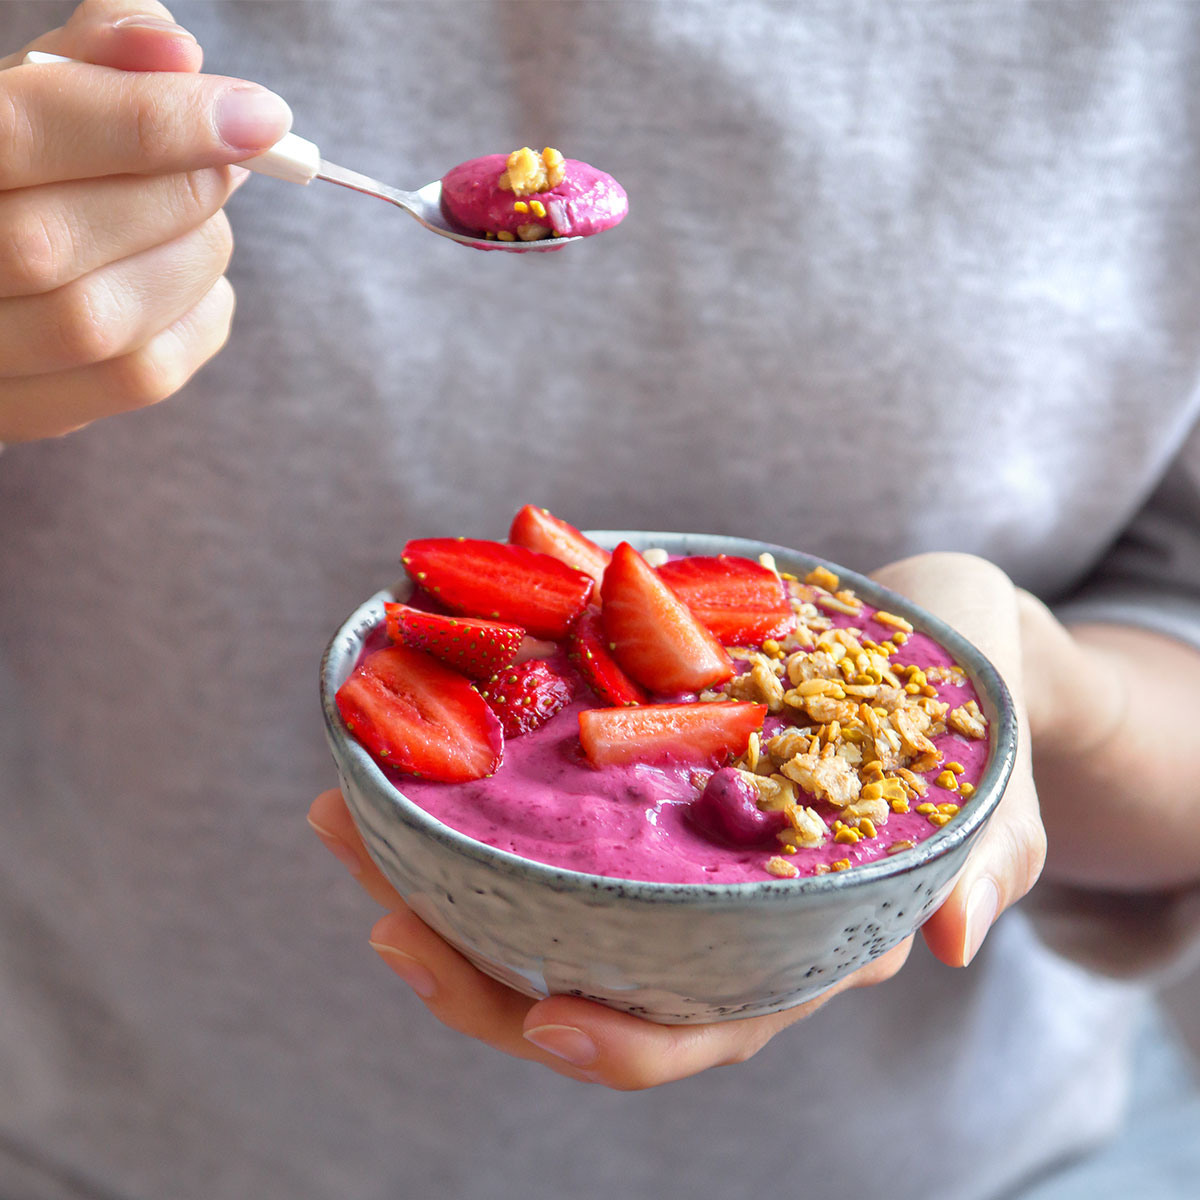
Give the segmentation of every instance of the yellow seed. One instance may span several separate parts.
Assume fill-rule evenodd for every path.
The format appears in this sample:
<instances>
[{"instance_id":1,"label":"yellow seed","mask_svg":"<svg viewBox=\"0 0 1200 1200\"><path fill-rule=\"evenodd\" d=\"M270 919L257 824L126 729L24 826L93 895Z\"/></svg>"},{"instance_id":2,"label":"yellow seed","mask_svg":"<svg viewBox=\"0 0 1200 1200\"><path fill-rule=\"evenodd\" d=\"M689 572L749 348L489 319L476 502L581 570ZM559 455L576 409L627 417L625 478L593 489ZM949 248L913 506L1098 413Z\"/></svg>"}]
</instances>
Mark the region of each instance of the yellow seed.
<instances>
[{"instance_id":1,"label":"yellow seed","mask_svg":"<svg viewBox=\"0 0 1200 1200\"><path fill-rule=\"evenodd\" d=\"M836 591L838 584L838 576L824 567L816 567L805 576L805 583L824 588L831 592Z\"/></svg>"},{"instance_id":2,"label":"yellow seed","mask_svg":"<svg viewBox=\"0 0 1200 1200\"><path fill-rule=\"evenodd\" d=\"M798 848L793 844L788 843L783 846L784 853L792 855L798 853Z\"/></svg>"},{"instance_id":3,"label":"yellow seed","mask_svg":"<svg viewBox=\"0 0 1200 1200\"><path fill-rule=\"evenodd\" d=\"M513 211L520 213L529 213L529 204L524 201L516 201L513 205Z\"/></svg>"},{"instance_id":4,"label":"yellow seed","mask_svg":"<svg viewBox=\"0 0 1200 1200\"><path fill-rule=\"evenodd\" d=\"M952 816L959 812L959 805L951 803L944 803L937 806L940 814Z\"/></svg>"},{"instance_id":5,"label":"yellow seed","mask_svg":"<svg viewBox=\"0 0 1200 1200\"><path fill-rule=\"evenodd\" d=\"M774 639L768 639L763 642L762 647L763 651L769 655L775 655L779 653L781 648L778 642Z\"/></svg>"},{"instance_id":6,"label":"yellow seed","mask_svg":"<svg viewBox=\"0 0 1200 1200\"><path fill-rule=\"evenodd\" d=\"M968 799L974 795L976 789L970 782L964 782L960 784L959 792L963 799Z\"/></svg>"},{"instance_id":7,"label":"yellow seed","mask_svg":"<svg viewBox=\"0 0 1200 1200\"><path fill-rule=\"evenodd\" d=\"M938 813L929 814L928 820L934 825L938 827L942 827L952 819L948 814Z\"/></svg>"},{"instance_id":8,"label":"yellow seed","mask_svg":"<svg viewBox=\"0 0 1200 1200\"><path fill-rule=\"evenodd\" d=\"M877 836L877 831L873 822L868 817L864 817L859 820L858 828L860 833L867 838L873 838Z\"/></svg>"},{"instance_id":9,"label":"yellow seed","mask_svg":"<svg viewBox=\"0 0 1200 1200\"><path fill-rule=\"evenodd\" d=\"M907 799L902 800L894 800L890 801L890 806L893 812L900 814L909 812L909 805Z\"/></svg>"},{"instance_id":10,"label":"yellow seed","mask_svg":"<svg viewBox=\"0 0 1200 1200\"><path fill-rule=\"evenodd\" d=\"M956 774L960 774L965 771L965 767L961 764L955 761L950 761L945 764L946 769Z\"/></svg>"},{"instance_id":11,"label":"yellow seed","mask_svg":"<svg viewBox=\"0 0 1200 1200\"><path fill-rule=\"evenodd\" d=\"M951 770L943 770L935 779L936 785L944 789L953 790L957 789L958 783L956 775Z\"/></svg>"},{"instance_id":12,"label":"yellow seed","mask_svg":"<svg viewBox=\"0 0 1200 1200\"><path fill-rule=\"evenodd\" d=\"M837 831L834 837L835 842L843 844L855 844L860 838L860 834L855 830L845 827Z\"/></svg>"},{"instance_id":13,"label":"yellow seed","mask_svg":"<svg viewBox=\"0 0 1200 1200\"><path fill-rule=\"evenodd\" d=\"M850 868L850 859L844 858L830 864L830 870L835 871L842 871Z\"/></svg>"},{"instance_id":14,"label":"yellow seed","mask_svg":"<svg viewBox=\"0 0 1200 1200\"><path fill-rule=\"evenodd\" d=\"M541 218L545 217L546 211L544 206L541 201L537 200L530 201L530 210L534 216Z\"/></svg>"},{"instance_id":15,"label":"yellow seed","mask_svg":"<svg viewBox=\"0 0 1200 1200\"><path fill-rule=\"evenodd\" d=\"M516 235L506 230L497 231L497 238L500 240L510 242L516 240Z\"/></svg>"},{"instance_id":16,"label":"yellow seed","mask_svg":"<svg viewBox=\"0 0 1200 1200\"><path fill-rule=\"evenodd\" d=\"M936 806L931 803L923 803L916 806L916 812L922 815L927 815L937 812Z\"/></svg>"}]
</instances>

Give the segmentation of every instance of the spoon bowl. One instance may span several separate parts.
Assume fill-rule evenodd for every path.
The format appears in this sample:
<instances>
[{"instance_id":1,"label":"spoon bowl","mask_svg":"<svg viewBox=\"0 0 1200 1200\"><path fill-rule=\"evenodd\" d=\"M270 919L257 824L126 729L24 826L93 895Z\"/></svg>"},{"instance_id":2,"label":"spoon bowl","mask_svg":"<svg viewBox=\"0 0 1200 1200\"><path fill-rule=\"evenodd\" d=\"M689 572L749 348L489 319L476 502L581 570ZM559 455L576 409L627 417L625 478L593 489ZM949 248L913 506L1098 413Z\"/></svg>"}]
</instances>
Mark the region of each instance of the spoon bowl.
<instances>
[{"instance_id":1,"label":"spoon bowl","mask_svg":"<svg viewBox=\"0 0 1200 1200\"><path fill-rule=\"evenodd\" d=\"M515 252L555 251L570 243L582 240L580 236L550 237L532 241L507 241L476 236L461 230L446 216L441 203L442 185L440 180L433 181L414 191L401 190L322 159L313 177L337 184L392 203L406 212L431 232L476 249ZM240 164L253 170L264 171L258 157ZM279 144L266 154L274 156Z\"/></svg>"}]
</instances>

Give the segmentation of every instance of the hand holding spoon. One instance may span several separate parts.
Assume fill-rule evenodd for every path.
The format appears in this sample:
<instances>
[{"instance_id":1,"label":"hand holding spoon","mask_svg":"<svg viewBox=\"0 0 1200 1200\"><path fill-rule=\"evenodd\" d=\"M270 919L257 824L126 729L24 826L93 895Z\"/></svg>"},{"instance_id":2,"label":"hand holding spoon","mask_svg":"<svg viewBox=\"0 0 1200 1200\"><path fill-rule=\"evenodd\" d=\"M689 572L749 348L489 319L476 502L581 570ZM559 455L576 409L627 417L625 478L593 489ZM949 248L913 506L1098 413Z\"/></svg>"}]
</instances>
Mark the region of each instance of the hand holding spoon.
<instances>
[{"instance_id":1,"label":"hand holding spoon","mask_svg":"<svg viewBox=\"0 0 1200 1200\"><path fill-rule=\"evenodd\" d=\"M288 133L266 152L243 161L239 164L255 172L305 186L317 178L390 202L405 211L431 232L476 249L524 252L556 250L569 243L580 241L584 235L607 226L582 225L583 234L568 233L523 240L507 232L489 237L466 231L448 217L443 206L443 181L435 180L414 191L405 191L325 160L316 144L293 133ZM73 62L63 56L32 50L23 58L25 63ZM573 216L581 198L571 194L563 198L559 210L568 216ZM492 160L479 159L455 169L451 174L457 177L466 169ZM509 205L526 203L509 192L504 201ZM624 193L614 181L609 180L624 202ZM608 223L615 224L624 214L623 207L618 217ZM588 167L594 176L601 174Z\"/></svg>"}]
</instances>

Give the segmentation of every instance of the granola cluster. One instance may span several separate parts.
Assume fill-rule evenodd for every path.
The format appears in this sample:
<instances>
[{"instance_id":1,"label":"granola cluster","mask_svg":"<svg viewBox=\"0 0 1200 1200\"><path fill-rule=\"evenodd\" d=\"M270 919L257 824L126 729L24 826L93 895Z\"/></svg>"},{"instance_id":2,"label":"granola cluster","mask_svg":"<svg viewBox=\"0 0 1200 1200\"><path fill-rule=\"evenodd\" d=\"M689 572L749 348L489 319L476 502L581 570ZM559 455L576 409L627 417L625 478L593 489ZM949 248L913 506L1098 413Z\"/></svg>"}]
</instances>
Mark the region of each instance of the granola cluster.
<instances>
[{"instance_id":1,"label":"granola cluster","mask_svg":"<svg viewBox=\"0 0 1200 1200\"><path fill-rule=\"evenodd\" d=\"M744 670L721 688L701 694L704 700L738 699L767 705L771 735L752 735L746 753L733 765L757 791L759 808L784 812L788 825L778 836L781 852L767 860L767 871L785 878L801 874L787 856L831 841L850 846L865 838L878 838L892 813L918 812L936 827L946 824L975 789L958 778L965 768L947 760L932 740L950 729L971 740L987 737L987 720L974 700L954 708L940 699L936 684L965 682L960 666L922 668L902 662L912 626L905 619L883 611L866 611L860 599L825 568L817 568L801 581L784 573L798 621L787 638L730 652L744 662ZM836 624L832 615L866 616L894 631L885 641L869 640L858 627ZM930 781L925 777L937 771L933 785L954 798L940 802L929 801ZM849 857L818 865L817 873L849 868ZM889 854L912 847L910 839L898 839L888 846ZM814 801L832 812L831 824L813 805ZM775 568L768 555L763 564Z\"/></svg>"},{"instance_id":2,"label":"granola cluster","mask_svg":"<svg viewBox=\"0 0 1200 1200\"><path fill-rule=\"evenodd\" d=\"M499 187L519 197L548 191L561 183L565 175L564 158L557 149L546 147L539 153L526 146L508 155L505 169L499 180Z\"/></svg>"},{"instance_id":3,"label":"granola cluster","mask_svg":"<svg viewBox=\"0 0 1200 1200\"><path fill-rule=\"evenodd\" d=\"M535 241L554 236L554 230L542 221L547 215L545 205L538 199L526 201L523 197L546 192L563 182L565 175L565 160L557 149L546 147L539 153L527 146L508 154L504 170L499 177L498 185L501 190L512 192L515 197L512 210L521 215L527 214L533 219L518 225L515 234L505 231L487 234L506 241Z\"/></svg>"}]
</instances>

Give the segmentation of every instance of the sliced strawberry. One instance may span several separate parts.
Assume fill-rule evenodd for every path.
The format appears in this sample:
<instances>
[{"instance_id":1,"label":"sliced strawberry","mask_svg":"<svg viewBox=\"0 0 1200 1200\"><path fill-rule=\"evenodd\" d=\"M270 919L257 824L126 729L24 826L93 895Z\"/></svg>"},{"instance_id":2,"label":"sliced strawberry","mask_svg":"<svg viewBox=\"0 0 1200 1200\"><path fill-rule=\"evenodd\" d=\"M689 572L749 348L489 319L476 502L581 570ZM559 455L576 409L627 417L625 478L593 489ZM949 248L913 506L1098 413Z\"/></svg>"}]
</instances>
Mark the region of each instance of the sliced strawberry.
<instances>
[{"instance_id":1,"label":"sliced strawberry","mask_svg":"<svg viewBox=\"0 0 1200 1200\"><path fill-rule=\"evenodd\" d=\"M728 701L719 702L648 705L620 708L587 709L579 713L580 737L586 757L597 767L637 762L674 761L720 766L728 757L744 750L752 733L761 728L767 711L765 705Z\"/></svg>"},{"instance_id":2,"label":"sliced strawberry","mask_svg":"<svg viewBox=\"0 0 1200 1200\"><path fill-rule=\"evenodd\" d=\"M669 561L658 568L658 574L720 642L726 645L748 645L783 636L795 626L795 617L784 584L775 573L749 558L720 555L688 557Z\"/></svg>"},{"instance_id":3,"label":"sliced strawberry","mask_svg":"<svg viewBox=\"0 0 1200 1200\"><path fill-rule=\"evenodd\" d=\"M414 581L448 608L463 615L519 625L538 638L561 639L587 605L595 585L591 577L546 554L517 545L461 538L428 538L408 541L401 559Z\"/></svg>"},{"instance_id":4,"label":"sliced strawberry","mask_svg":"<svg viewBox=\"0 0 1200 1200\"><path fill-rule=\"evenodd\" d=\"M572 700L575 688L573 680L557 671L547 661L532 659L505 669L479 686L480 693L498 717L506 737L516 737L541 725Z\"/></svg>"},{"instance_id":5,"label":"sliced strawberry","mask_svg":"<svg viewBox=\"0 0 1200 1200\"><path fill-rule=\"evenodd\" d=\"M349 731L378 761L405 773L445 782L458 782L490 776L500 765L504 745L502 727L489 706L467 679L424 653L396 644L366 655L336 694L337 707Z\"/></svg>"},{"instance_id":6,"label":"sliced strawberry","mask_svg":"<svg viewBox=\"0 0 1200 1200\"><path fill-rule=\"evenodd\" d=\"M655 694L665 695L699 690L730 678L734 672L733 662L720 644L631 545L622 542L615 550L601 586L603 631L617 661L632 678Z\"/></svg>"},{"instance_id":7,"label":"sliced strawberry","mask_svg":"<svg viewBox=\"0 0 1200 1200\"><path fill-rule=\"evenodd\" d=\"M594 613L585 613L575 624L569 638L569 652L570 660L593 692L605 705L618 706L647 703L649 697L642 687L628 676L613 656L606 641L599 616Z\"/></svg>"},{"instance_id":8,"label":"sliced strawberry","mask_svg":"<svg viewBox=\"0 0 1200 1200\"><path fill-rule=\"evenodd\" d=\"M527 505L516 514L509 532L509 541L550 555L588 574L598 583L602 580L604 571L611 557L610 553L589 539L576 528L543 508Z\"/></svg>"},{"instance_id":9,"label":"sliced strawberry","mask_svg":"<svg viewBox=\"0 0 1200 1200\"><path fill-rule=\"evenodd\" d=\"M399 603L385 603L386 630L392 641L426 652L472 679L487 679L513 662L526 632L520 626L470 618L431 613Z\"/></svg>"}]
</instances>

